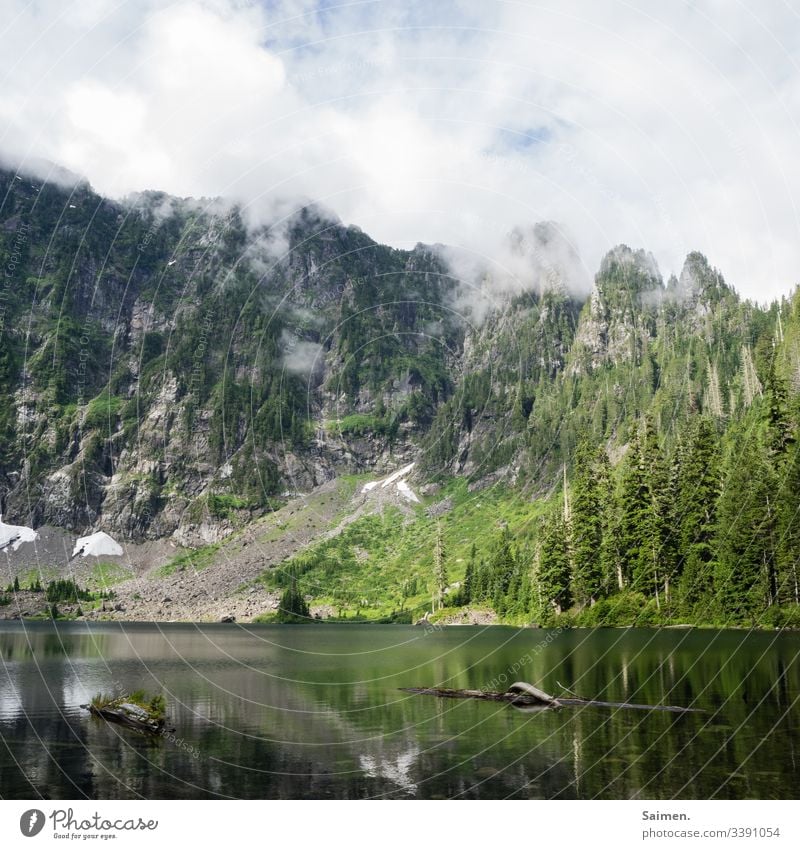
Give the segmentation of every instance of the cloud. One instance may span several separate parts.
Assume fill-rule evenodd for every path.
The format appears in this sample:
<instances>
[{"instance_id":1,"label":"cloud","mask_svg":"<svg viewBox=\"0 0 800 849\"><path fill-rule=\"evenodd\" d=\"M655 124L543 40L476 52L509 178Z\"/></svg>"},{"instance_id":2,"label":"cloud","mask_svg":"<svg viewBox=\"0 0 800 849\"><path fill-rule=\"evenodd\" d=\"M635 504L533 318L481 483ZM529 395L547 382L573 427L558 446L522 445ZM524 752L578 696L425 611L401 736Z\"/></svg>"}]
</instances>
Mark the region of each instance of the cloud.
<instances>
[{"instance_id":1,"label":"cloud","mask_svg":"<svg viewBox=\"0 0 800 849\"><path fill-rule=\"evenodd\" d=\"M295 374L308 375L322 368L324 355L323 348L320 344L300 339L291 333L283 331L281 337L282 362L286 370Z\"/></svg>"},{"instance_id":2,"label":"cloud","mask_svg":"<svg viewBox=\"0 0 800 849\"><path fill-rule=\"evenodd\" d=\"M480 0L406 1L329 5L300 0L257 3L239 0L121 3L6 0L0 68L0 152L17 160L41 156L89 177L96 188L115 197L152 187L184 196L230 196L247 204L249 220L258 222L314 199L381 241L408 248L419 241L446 243L498 266L508 266L508 233L546 219L566 225L585 269L595 269L605 250L620 242L652 251L666 277L679 272L688 251L702 250L740 292L763 301L800 282L798 119L800 112L800 17L777 0L751 8L708 0L682 4L566 0L551 7Z\"/></svg>"}]
</instances>

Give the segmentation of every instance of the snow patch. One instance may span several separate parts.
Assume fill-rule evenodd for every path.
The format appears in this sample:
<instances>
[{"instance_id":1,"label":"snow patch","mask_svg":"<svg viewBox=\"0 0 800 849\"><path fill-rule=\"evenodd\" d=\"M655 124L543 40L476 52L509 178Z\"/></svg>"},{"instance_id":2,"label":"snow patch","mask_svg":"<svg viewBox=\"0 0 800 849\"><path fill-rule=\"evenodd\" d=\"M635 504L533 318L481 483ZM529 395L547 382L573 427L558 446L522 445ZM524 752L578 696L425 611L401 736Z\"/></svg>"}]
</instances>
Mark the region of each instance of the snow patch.
<instances>
[{"instance_id":1,"label":"snow patch","mask_svg":"<svg viewBox=\"0 0 800 849\"><path fill-rule=\"evenodd\" d=\"M111 537L107 534L103 532L98 532L91 535L84 537L78 539L72 553L72 557L80 556L84 557L89 556L120 556L124 553L122 547Z\"/></svg>"},{"instance_id":2,"label":"snow patch","mask_svg":"<svg viewBox=\"0 0 800 849\"><path fill-rule=\"evenodd\" d=\"M405 481L402 480L397 483L397 488L400 494L409 501L416 503L420 503L420 500L411 488Z\"/></svg>"},{"instance_id":3,"label":"snow patch","mask_svg":"<svg viewBox=\"0 0 800 849\"><path fill-rule=\"evenodd\" d=\"M2 514L0 514L0 551L10 547L13 551L17 551L22 544L35 541L39 536L33 529L23 526L8 525L2 522Z\"/></svg>"},{"instance_id":4,"label":"snow patch","mask_svg":"<svg viewBox=\"0 0 800 849\"><path fill-rule=\"evenodd\" d=\"M381 483L382 489L394 483L399 479L408 475L414 467L415 463L412 463L392 474Z\"/></svg>"},{"instance_id":5,"label":"snow patch","mask_svg":"<svg viewBox=\"0 0 800 849\"><path fill-rule=\"evenodd\" d=\"M382 480L368 482L361 488L361 493L365 494L373 490L378 487L385 489L394 486L400 496L411 502L420 503L420 500L405 480L403 480L413 469L415 464L411 463Z\"/></svg>"}]
</instances>

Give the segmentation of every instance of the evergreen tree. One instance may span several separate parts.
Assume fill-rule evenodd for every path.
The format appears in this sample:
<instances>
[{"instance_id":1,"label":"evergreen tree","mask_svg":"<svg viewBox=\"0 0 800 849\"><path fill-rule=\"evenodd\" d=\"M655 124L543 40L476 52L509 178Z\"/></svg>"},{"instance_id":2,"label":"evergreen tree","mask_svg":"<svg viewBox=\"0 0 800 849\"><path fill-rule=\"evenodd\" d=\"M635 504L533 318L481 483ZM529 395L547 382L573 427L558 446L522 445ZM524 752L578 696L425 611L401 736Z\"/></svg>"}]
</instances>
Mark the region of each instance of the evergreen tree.
<instances>
[{"instance_id":1,"label":"evergreen tree","mask_svg":"<svg viewBox=\"0 0 800 849\"><path fill-rule=\"evenodd\" d=\"M623 589L623 553L621 547L622 536L621 531L622 516L621 511L621 498L618 493L616 480L606 453L602 452L598 469L598 481L602 504L602 527L601 546L599 554L602 575L604 594L611 594Z\"/></svg>"},{"instance_id":2,"label":"evergreen tree","mask_svg":"<svg viewBox=\"0 0 800 849\"><path fill-rule=\"evenodd\" d=\"M489 582L488 565L482 557L475 568L475 575L471 589L471 596L473 601L480 602L484 601L488 598L489 592Z\"/></svg>"},{"instance_id":3,"label":"evergreen tree","mask_svg":"<svg viewBox=\"0 0 800 849\"><path fill-rule=\"evenodd\" d=\"M449 584L445 547L442 533L441 524L437 519L436 530L436 535L434 551L434 579L436 594L436 601L440 609L443 605L444 596Z\"/></svg>"},{"instance_id":4,"label":"evergreen tree","mask_svg":"<svg viewBox=\"0 0 800 849\"><path fill-rule=\"evenodd\" d=\"M642 551L647 552L647 536L646 532L649 507L649 491L641 441L640 430L638 426L633 430L621 478L619 509L618 534L620 589L631 584L639 565Z\"/></svg>"},{"instance_id":5,"label":"evergreen tree","mask_svg":"<svg viewBox=\"0 0 800 849\"><path fill-rule=\"evenodd\" d=\"M777 371L777 354L774 345L769 356L765 391L767 403L768 447L774 456L783 456L793 440L792 425L789 414L788 393L786 384Z\"/></svg>"},{"instance_id":6,"label":"evergreen tree","mask_svg":"<svg viewBox=\"0 0 800 849\"><path fill-rule=\"evenodd\" d=\"M467 565L460 595L461 604L470 604L473 598L473 591L476 575L475 576L476 566L476 547L474 543L471 548L470 558Z\"/></svg>"},{"instance_id":7,"label":"evergreen tree","mask_svg":"<svg viewBox=\"0 0 800 849\"><path fill-rule=\"evenodd\" d=\"M491 585L490 592L495 610L499 613L505 612L507 601L507 596L515 569L516 564L511 548L511 539L509 531L506 526L492 554L490 565Z\"/></svg>"},{"instance_id":8,"label":"evergreen tree","mask_svg":"<svg viewBox=\"0 0 800 849\"><path fill-rule=\"evenodd\" d=\"M643 490L644 502L638 513L641 521L638 554L634 562L634 587L645 594L654 596L660 605L660 594L665 584L665 578L671 570L669 514L670 507L669 474L666 460L660 446L657 432L652 418L648 417L644 424L644 439L641 462L644 475L644 485Z\"/></svg>"},{"instance_id":9,"label":"evergreen tree","mask_svg":"<svg viewBox=\"0 0 800 849\"><path fill-rule=\"evenodd\" d=\"M283 623L291 623L307 621L310 619L310 611L303 595L298 586L297 573L293 571L290 575L290 584L283 593L281 597L278 610L277 621Z\"/></svg>"},{"instance_id":10,"label":"evergreen tree","mask_svg":"<svg viewBox=\"0 0 800 849\"><path fill-rule=\"evenodd\" d=\"M717 559L714 577L715 592L720 615L738 620L752 620L773 602L776 587L775 570L775 477L765 448L762 444L757 430L751 427L730 444L726 460L722 490L718 504L716 538Z\"/></svg>"},{"instance_id":11,"label":"evergreen tree","mask_svg":"<svg viewBox=\"0 0 800 849\"><path fill-rule=\"evenodd\" d=\"M719 489L719 464L716 429L708 418L701 417L688 423L683 435L684 443L678 457L675 509L678 552L676 571L680 581L680 594L683 607L690 613L698 604L707 604L710 600L713 587L713 564L715 549L716 512Z\"/></svg>"},{"instance_id":12,"label":"evergreen tree","mask_svg":"<svg viewBox=\"0 0 800 849\"><path fill-rule=\"evenodd\" d=\"M593 604L601 594L603 583L603 566L600 556L602 546L604 505L597 456L586 441L582 441L575 456L575 472L572 490L570 519L571 547L573 566L572 591L575 602L582 606Z\"/></svg>"},{"instance_id":13,"label":"evergreen tree","mask_svg":"<svg viewBox=\"0 0 800 849\"><path fill-rule=\"evenodd\" d=\"M551 511L542 524L540 533L537 582L542 608L539 613L546 618L554 612L560 614L571 605L570 586L570 563L566 528L562 511L557 509Z\"/></svg>"},{"instance_id":14,"label":"evergreen tree","mask_svg":"<svg viewBox=\"0 0 800 849\"><path fill-rule=\"evenodd\" d=\"M777 576L777 600L780 605L800 604L800 443L794 443L790 448L786 463L784 467L777 500L777 530L778 540L776 570Z\"/></svg>"}]
</instances>

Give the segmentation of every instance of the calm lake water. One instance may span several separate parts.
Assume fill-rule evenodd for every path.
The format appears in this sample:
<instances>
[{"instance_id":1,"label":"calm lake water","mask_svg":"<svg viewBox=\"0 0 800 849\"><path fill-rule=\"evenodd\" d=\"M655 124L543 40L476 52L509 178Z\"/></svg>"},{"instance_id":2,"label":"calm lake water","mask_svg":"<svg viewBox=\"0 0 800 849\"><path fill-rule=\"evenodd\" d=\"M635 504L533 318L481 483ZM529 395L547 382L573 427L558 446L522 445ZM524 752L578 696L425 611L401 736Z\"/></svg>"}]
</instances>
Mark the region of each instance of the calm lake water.
<instances>
[{"instance_id":1,"label":"calm lake water","mask_svg":"<svg viewBox=\"0 0 800 849\"><path fill-rule=\"evenodd\" d=\"M800 787L800 634L628 629L547 631L468 627L430 631L404 626L277 626L36 623L2 622L0 632L0 798L375 798L797 798ZM524 712L507 704L413 696L398 691L400 686L439 686L501 689L520 678L557 693L558 681L586 697L701 707L705 713L679 714L593 708ZM151 739L89 717L79 706L99 690L152 689L166 694L176 740Z\"/></svg>"}]
</instances>

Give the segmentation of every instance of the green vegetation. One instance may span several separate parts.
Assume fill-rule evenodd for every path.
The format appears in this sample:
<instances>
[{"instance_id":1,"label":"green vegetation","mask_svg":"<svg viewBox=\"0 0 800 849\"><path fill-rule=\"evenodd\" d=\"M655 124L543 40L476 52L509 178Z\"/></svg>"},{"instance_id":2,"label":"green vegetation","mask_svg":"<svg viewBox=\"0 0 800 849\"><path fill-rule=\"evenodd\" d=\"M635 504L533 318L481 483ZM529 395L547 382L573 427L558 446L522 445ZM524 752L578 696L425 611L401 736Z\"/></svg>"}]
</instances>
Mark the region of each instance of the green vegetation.
<instances>
[{"instance_id":1,"label":"green vegetation","mask_svg":"<svg viewBox=\"0 0 800 849\"><path fill-rule=\"evenodd\" d=\"M142 690L137 690L130 693L121 695L98 693L92 697L90 704L95 711L108 710L119 710L121 705L130 704L145 711L149 721L158 724L162 724L166 718L166 712L167 704L164 696L160 694L150 694Z\"/></svg>"},{"instance_id":2,"label":"green vegetation","mask_svg":"<svg viewBox=\"0 0 800 849\"><path fill-rule=\"evenodd\" d=\"M104 589L92 592L80 586L72 579L55 579L42 586L41 581L38 577L30 582L26 592L41 593L43 597L40 611L32 617L54 619L65 618L69 619L84 616L84 607L91 609L97 608L103 600L113 599L115 595L113 590ZM13 583L8 586L5 595L0 596L4 600L3 604L10 604L11 594L20 592L21 584L17 576Z\"/></svg>"},{"instance_id":3,"label":"green vegetation","mask_svg":"<svg viewBox=\"0 0 800 849\"><path fill-rule=\"evenodd\" d=\"M122 398L115 396L110 396L105 393L89 401L84 418L84 428L98 430L113 430L118 415L124 403Z\"/></svg>"},{"instance_id":4,"label":"green vegetation","mask_svg":"<svg viewBox=\"0 0 800 849\"><path fill-rule=\"evenodd\" d=\"M308 622L310 618L309 608L302 594L299 589L296 574L291 573L289 577L290 583L281 596L276 621L283 624Z\"/></svg>"},{"instance_id":5,"label":"green vegetation","mask_svg":"<svg viewBox=\"0 0 800 849\"><path fill-rule=\"evenodd\" d=\"M104 589L111 587L131 577L131 573L129 569L117 563L107 563L99 562L93 566L90 581L91 585Z\"/></svg>"},{"instance_id":6,"label":"green vegetation","mask_svg":"<svg viewBox=\"0 0 800 849\"><path fill-rule=\"evenodd\" d=\"M62 602L77 603L80 601L89 601L93 600L92 594L88 591L79 587L72 579L59 579L52 582L48 583L45 593L46 600L54 605L57 602Z\"/></svg>"},{"instance_id":7,"label":"green vegetation","mask_svg":"<svg viewBox=\"0 0 800 849\"><path fill-rule=\"evenodd\" d=\"M483 561L492 562L495 550L509 545L508 526L516 527L520 540L528 540L543 509L542 505L501 487L481 492L478 496L469 493L465 481L456 479L439 493L435 500L452 502L452 509L438 520L428 516L423 506L416 508L413 515L404 517L397 509L388 509L381 515L366 516L346 526L339 535L316 544L277 567L264 572L262 580L268 588L285 590L295 580L303 595L313 597L313 604L332 609L332 621L407 621L421 616L440 596L442 605L449 607L460 604L459 591L454 585L462 580L471 558L475 559L477 549L487 553ZM441 553L437 572L437 550Z\"/></svg>"},{"instance_id":8,"label":"green vegetation","mask_svg":"<svg viewBox=\"0 0 800 849\"><path fill-rule=\"evenodd\" d=\"M209 494L207 502L209 511L211 515L217 518L227 518L234 512L240 510L246 510L258 505L253 505L250 499L230 494L218 494Z\"/></svg>"},{"instance_id":9,"label":"green vegetation","mask_svg":"<svg viewBox=\"0 0 800 849\"><path fill-rule=\"evenodd\" d=\"M629 449L617 472L609 478L607 458L600 452L578 464L568 494L572 494L571 508L552 507L550 521L553 532L542 536L539 551L539 617L549 621L573 604L572 613L579 624L649 624L687 622L748 625L796 622L799 598L796 497L800 480L800 450L789 414L785 387L774 374L767 380L763 398L756 400L743 418L726 431L707 417L695 415L679 430L672 451L668 451L649 417L642 420L631 436ZM552 583L545 582L546 566L556 558L562 566Z\"/></svg>"},{"instance_id":10,"label":"green vegetation","mask_svg":"<svg viewBox=\"0 0 800 849\"><path fill-rule=\"evenodd\" d=\"M162 576L167 576L173 574L178 571L184 571L188 569L195 571L200 571L208 566L213 562L215 555L220 548L220 544L210 544L210 545L195 549L188 549L173 558L165 564L158 570L158 574Z\"/></svg>"},{"instance_id":11,"label":"green vegetation","mask_svg":"<svg viewBox=\"0 0 800 849\"><path fill-rule=\"evenodd\" d=\"M72 527L94 523L111 475L128 505L126 530L133 539L151 537L170 497L182 500L188 521L259 521L265 543L300 529L318 533L311 546L263 575L264 585L285 595L281 616L306 616L305 601L347 621L395 621L433 611L441 618L466 606L495 611L502 621L570 624L707 623L788 627L797 623L800 606L800 448L800 292L765 307L742 300L700 253L688 255L681 277L663 283L649 255L620 245L605 257L596 276L594 297L580 300L560 290L523 292L473 326L459 316L457 284L434 249L402 251L376 244L356 228L338 227L306 208L287 224L293 262L273 266L267 279L246 261L249 236L237 209L219 217L175 200L173 215L161 216L166 197L147 193L125 209L79 185L71 196L54 185L35 186L0 168L1 259L16 274L3 299L5 333L0 334L0 466L24 472L25 492L45 492L53 471L64 470ZM359 468L397 448L397 456L418 456L420 476L443 485L425 504L359 517L331 539L332 516L314 517L314 503L268 517L300 468L304 487L313 469ZM46 572L20 581L45 594L51 614L98 600L86 590ZM214 545L178 553L160 573L204 569L221 551ZM312 381L292 360L302 344L320 347L319 372ZM146 326L164 329L135 334L129 305L138 302L153 308ZM90 588L110 586L125 574L105 564L92 575ZM64 519L53 499L41 498L42 522ZM544 245L556 235L543 224L527 235ZM3 498L17 509L26 495L16 485ZM133 469L130 458L146 456L153 464L146 474ZM349 441L353 458L342 459L338 435ZM24 367L26 414L17 409ZM101 267L104 299L92 300ZM319 424L320 411L333 409L337 418ZM313 280L295 272L314 267Z\"/></svg>"},{"instance_id":12,"label":"green vegetation","mask_svg":"<svg viewBox=\"0 0 800 849\"><path fill-rule=\"evenodd\" d=\"M774 369L765 376L763 392L728 426L696 410L668 437L659 433L651 416L642 416L629 432L624 458L613 467L605 450L593 446L589 438L580 439L571 467L549 496L531 501L499 488L470 495L463 482L453 482L436 497L453 503L441 519L432 519L420 508L412 518L393 510L353 522L337 537L323 541L263 577L273 587L297 586L315 604L331 606L340 620L381 619L407 609L416 615L444 606L441 616L465 606L494 610L503 621L589 626L683 624L795 627L800 623L800 549L796 500L800 487L797 400Z\"/></svg>"}]
</instances>

